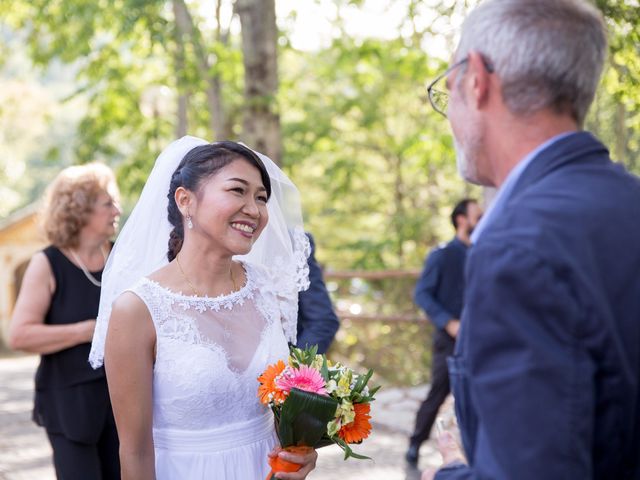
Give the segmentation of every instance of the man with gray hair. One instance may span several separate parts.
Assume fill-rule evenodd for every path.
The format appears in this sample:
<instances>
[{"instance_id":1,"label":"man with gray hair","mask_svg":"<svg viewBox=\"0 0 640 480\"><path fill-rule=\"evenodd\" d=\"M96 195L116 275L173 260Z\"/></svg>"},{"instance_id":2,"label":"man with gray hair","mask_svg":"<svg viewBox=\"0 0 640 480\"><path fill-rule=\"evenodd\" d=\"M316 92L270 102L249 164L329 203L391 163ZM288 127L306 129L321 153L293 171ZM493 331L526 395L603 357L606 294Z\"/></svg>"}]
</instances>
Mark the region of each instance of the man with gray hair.
<instances>
[{"instance_id":1,"label":"man with gray hair","mask_svg":"<svg viewBox=\"0 0 640 480\"><path fill-rule=\"evenodd\" d=\"M440 445L446 465L434 476L438 480L479 479L508 480L599 479L640 480L640 192L640 181L610 160L608 150L582 127L600 78L607 47L605 27L600 12L586 0L486 0L467 17L452 64L428 89L432 106L449 119L454 134L460 173L471 182L499 188L493 205L476 228L467 260L465 301L455 354L448 363L466 459L456 453L450 434L441 436ZM423 479L433 479L434 472L424 472Z\"/></svg>"}]
</instances>

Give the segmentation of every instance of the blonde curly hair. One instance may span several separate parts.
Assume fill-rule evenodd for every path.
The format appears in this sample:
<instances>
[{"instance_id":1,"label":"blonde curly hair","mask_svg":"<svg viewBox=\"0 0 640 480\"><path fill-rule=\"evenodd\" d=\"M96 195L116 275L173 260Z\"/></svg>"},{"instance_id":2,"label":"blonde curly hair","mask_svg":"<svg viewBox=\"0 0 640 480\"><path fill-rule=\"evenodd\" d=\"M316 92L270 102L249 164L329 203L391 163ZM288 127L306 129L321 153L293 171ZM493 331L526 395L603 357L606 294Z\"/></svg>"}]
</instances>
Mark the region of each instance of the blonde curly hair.
<instances>
[{"instance_id":1,"label":"blonde curly hair","mask_svg":"<svg viewBox=\"0 0 640 480\"><path fill-rule=\"evenodd\" d=\"M94 210L95 204L101 194L106 193L113 196L118 194L114 173L108 166L100 163L92 163L83 165L69 167L60 172L48 188L45 197L44 207L41 213L41 223L45 234L49 242L59 248L73 248L78 246L80 230L87 224Z\"/></svg>"}]
</instances>

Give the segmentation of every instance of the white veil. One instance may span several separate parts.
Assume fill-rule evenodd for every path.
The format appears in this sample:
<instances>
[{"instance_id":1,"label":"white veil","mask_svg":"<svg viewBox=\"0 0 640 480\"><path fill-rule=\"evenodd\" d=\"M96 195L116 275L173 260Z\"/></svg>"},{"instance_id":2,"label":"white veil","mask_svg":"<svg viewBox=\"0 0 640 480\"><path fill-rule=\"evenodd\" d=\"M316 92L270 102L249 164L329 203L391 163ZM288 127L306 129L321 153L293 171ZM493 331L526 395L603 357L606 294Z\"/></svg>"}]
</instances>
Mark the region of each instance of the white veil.
<instances>
[{"instance_id":1,"label":"white veil","mask_svg":"<svg viewBox=\"0 0 640 480\"><path fill-rule=\"evenodd\" d=\"M172 175L182 159L192 148L210 143L196 137L186 136L171 143L158 157L137 203L117 239L103 271L99 310L89 360L94 369L103 364L105 342L112 305L118 296L141 278L167 264L168 239L172 228L167 216L169 186ZM309 286L307 258L310 252L309 242L303 230L300 196L296 187L271 159L256 152L264 164L270 177L272 193L267 205L269 216L267 225L249 253L236 258L266 267L268 271L274 272L274 286L280 298L284 331L288 340L295 343L297 324L297 293Z\"/></svg>"}]
</instances>

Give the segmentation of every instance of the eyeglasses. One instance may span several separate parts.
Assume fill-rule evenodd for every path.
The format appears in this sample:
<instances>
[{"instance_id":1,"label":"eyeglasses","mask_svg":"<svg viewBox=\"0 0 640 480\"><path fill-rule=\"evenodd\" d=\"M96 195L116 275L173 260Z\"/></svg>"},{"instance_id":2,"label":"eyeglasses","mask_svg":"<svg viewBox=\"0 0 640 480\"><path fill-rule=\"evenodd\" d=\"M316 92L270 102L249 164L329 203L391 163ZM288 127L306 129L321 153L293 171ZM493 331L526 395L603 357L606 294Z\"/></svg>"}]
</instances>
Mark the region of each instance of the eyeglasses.
<instances>
[{"instance_id":1,"label":"eyeglasses","mask_svg":"<svg viewBox=\"0 0 640 480\"><path fill-rule=\"evenodd\" d=\"M449 94L447 91L446 80L453 70L469 61L467 56L465 58L455 63L437 77L428 85L427 90L429 100L434 110L442 115L446 118L449 99ZM494 68L487 60L483 59L484 66L489 73L494 73Z\"/></svg>"},{"instance_id":2,"label":"eyeglasses","mask_svg":"<svg viewBox=\"0 0 640 480\"><path fill-rule=\"evenodd\" d=\"M457 62L451 66L444 72L439 75L428 85L427 90L429 100L434 110L442 115L446 118L447 116L446 112L448 106L449 96L446 85L441 82L446 82L446 79L453 70L462 65L468 61L468 57L465 58Z\"/></svg>"}]
</instances>

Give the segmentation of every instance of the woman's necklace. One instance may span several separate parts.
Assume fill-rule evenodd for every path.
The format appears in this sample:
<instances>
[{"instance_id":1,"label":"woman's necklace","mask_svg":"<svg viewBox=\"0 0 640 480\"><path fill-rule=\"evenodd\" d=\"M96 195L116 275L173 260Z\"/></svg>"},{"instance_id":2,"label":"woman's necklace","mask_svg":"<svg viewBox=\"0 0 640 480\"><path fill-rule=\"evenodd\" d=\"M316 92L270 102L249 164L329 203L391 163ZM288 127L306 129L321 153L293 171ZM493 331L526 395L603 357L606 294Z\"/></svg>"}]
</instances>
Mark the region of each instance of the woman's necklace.
<instances>
[{"instance_id":1,"label":"woman's necklace","mask_svg":"<svg viewBox=\"0 0 640 480\"><path fill-rule=\"evenodd\" d=\"M196 296L201 297L203 296L194 286L186 275L180 263L179 259L179 255L176 255L175 259L181 273L183 277L195 294ZM237 289L236 283L234 279L233 272L233 268L230 268L230 277L233 287L234 293Z\"/></svg>"},{"instance_id":2,"label":"woman's necklace","mask_svg":"<svg viewBox=\"0 0 640 480\"><path fill-rule=\"evenodd\" d=\"M72 249L68 249L74 259L86 277L91 283L97 287L101 287L101 281L97 280L88 270L82 261L76 253ZM107 256L101 246L101 252L104 258L106 265Z\"/></svg>"}]
</instances>

